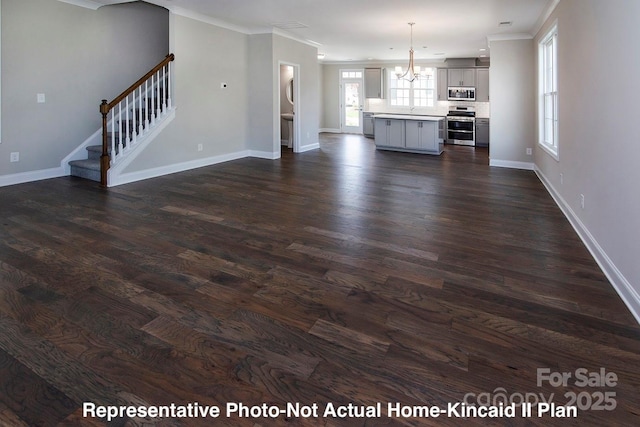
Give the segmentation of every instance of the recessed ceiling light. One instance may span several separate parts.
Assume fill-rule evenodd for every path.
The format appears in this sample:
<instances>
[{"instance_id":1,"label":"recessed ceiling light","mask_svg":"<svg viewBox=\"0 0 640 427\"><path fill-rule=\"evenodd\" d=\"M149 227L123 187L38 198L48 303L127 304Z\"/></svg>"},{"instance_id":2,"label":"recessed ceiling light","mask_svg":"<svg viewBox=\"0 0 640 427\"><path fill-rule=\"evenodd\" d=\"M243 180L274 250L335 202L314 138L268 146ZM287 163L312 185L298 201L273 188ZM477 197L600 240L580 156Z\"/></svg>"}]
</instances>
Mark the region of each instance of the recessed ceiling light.
<instances>
[{"instance_id":1,"label":"recessed ceiling light","mask_svg":"<svg viewBox=\"0 0 640 427\"><path fill-rule=\"evenodd\" d=\"M318 53L317 56L318 60L319 58L320 60L325 58L325 54L323 53Z\"/></svg>"},{"instance_id":2,"label":"recessed ceiling light","mask_svg":"<svg viewBox=\"0 0 640 427\"><path fill-rule=\"evenodd\" d=\"M487 50L486 48L480 48L479 51L483 52Z\"/></svg>"}]
</instances>

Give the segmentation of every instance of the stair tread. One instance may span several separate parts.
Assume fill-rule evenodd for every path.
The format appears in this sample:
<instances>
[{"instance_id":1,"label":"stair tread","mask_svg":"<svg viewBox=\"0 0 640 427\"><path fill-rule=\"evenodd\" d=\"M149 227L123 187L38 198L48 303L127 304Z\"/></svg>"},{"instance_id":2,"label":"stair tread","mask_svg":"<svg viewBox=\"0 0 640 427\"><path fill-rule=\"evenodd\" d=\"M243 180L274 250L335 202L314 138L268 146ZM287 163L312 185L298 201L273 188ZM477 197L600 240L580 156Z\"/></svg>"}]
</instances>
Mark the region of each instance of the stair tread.
<instances>
[{"instance_id":1,"label":"stair tread","mask_svg":"<svg viewBox=\"0 0 640 427\"><path fill-rule=\"evenodd\" d=\"M70 160L69 165L86 169L99 171L100 169L100 161L98 160L83 159L81 160L77 160L71 161Z\"/></svg>"}]
</instances>

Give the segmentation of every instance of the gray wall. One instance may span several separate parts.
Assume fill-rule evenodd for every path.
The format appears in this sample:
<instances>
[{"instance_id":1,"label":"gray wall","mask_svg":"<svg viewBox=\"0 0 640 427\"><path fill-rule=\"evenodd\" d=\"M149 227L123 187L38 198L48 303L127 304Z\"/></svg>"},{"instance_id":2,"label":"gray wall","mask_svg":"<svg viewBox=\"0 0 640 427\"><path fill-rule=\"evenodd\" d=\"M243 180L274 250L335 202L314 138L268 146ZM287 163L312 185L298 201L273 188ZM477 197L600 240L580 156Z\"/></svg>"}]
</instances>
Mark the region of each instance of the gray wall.
<instances>
[{"instance_id":1,"label":"gray wall","mask_svg":"<svg viewBox=\"0 0 640 427\"><path fill-rule=\"evenodd\" d=\"M536 127L535 123L535 78L534 43L530 40L491 41L490 102L491 113L490 130L490 160L492 164L499 162L516 167L521 163L533 164L533 155L526 155L526 148L534 148Z\"/></svg>"},{"instance_id":2,"label":"gray wall","mask_svg":"<svg viewBox=\"0 0 640 427\"><path fill-rule=\"evenodd\" d=\"M635 305L636 316L640 322L640 304L640 200L638 185L640 181L640 134L634 126L638 119L638 103L636 94L640 93L640 58L638 54L640 3L636 0L562 0L539 34L535 45L556 19L558 24L559 161L553 158L540 148L535 149L535 162L539 172L590 246L592 251L627 302ZM580 208L580 193L585 195L585 209Z\"/></svg>"},{"instance_id":3,"label":"gray wall","mask_svg":"<svg viewBox=\"0 0 640 427\"><path fill-rule=\"evenodd\" d=\"M171 48L176 58L173 64L174 88L173 103L176 107L176 117L158 137L123 171L127 173L192 161L243 151L247 148L248 98L247 84L248 78L248 36L240 33L184 17L171 14ZM227 83L227 89L221 89L221 83ZM198 151L198 144L203 145L203 151Z\"/></svg>"},{"instance_id":4,"label":"gray wall","mask_svg":"<svg viewBox=\"0 0 640 427\"><path fill-rule=\"evenodd\" d=\"M101 99L115 97L165 57L169 48L168 10L145 3L133 3L104 7L96 11L52 0L2 0L2 142L0 146L0 176L59 167L61 160L99 128L101 119L98 109ZM20 162L9 163L10 152L20 152ZM46 104L36 104L36 93L45 93Z\"/></svg>"},{"instance_id":5,"label":"gray wall","mask_svg":"<svg viewBox=\"0 0 640 427\"><path fill-rule=\"evenodd\" d=\"M277 94L274 90L275 79L277 74L273 62L273 34L258 34L249 36L249 79L247 83L251 99L249 106L249 137L248 146L252 150L264 153L271 153L275 151L273 145L274 118L278 111L274 103L274 98Z\"/></svg>"}]
</instances>

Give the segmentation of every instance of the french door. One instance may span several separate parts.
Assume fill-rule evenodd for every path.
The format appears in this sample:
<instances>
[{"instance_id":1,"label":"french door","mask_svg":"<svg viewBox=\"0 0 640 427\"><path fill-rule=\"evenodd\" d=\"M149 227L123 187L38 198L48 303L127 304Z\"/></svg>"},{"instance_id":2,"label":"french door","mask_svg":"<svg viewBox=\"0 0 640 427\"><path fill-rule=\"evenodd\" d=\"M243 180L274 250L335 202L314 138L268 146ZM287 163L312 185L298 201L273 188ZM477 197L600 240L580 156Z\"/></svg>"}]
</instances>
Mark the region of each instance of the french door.
<instances>
[{"instance_id":1,"label":"french door","mask_svg":"<svg viewBox=\"0 0 640 427\"><path fill-rule=\"evenodd\" d=\"M363 119L362 114L364 102L363 93L363 87L364 83L362 70L341 70L341 78L340 82L341 94L341 132L346 133L355 133L362 134L363 130Z\"/></svg>"}]
</instances>

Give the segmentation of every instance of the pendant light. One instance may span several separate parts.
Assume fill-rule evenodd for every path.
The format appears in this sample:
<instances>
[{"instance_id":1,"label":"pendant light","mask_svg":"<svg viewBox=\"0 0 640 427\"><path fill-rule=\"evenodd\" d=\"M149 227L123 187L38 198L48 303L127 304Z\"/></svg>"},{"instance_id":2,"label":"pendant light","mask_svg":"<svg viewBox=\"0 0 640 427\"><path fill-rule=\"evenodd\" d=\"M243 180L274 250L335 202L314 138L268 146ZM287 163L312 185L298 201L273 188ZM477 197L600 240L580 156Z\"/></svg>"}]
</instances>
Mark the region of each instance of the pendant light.
<instances>
[{"instance_id":1,"label":"pendant light","mask_svg":"<svg viewBox=\"0 0 640 427\"><path fill-rule=\"evenodd\" d=\"M409 54L409 63L408 68L403 74L402 67L398 66L395 67L395 73L398 79L403 79L407 80L411 82L419 78L420 70L420 66L414 66L414 61L413 38L413 28L414 22L409 22L408 25L410 25L411 31L411 42Z\"/></svg>"}]
</instances>

